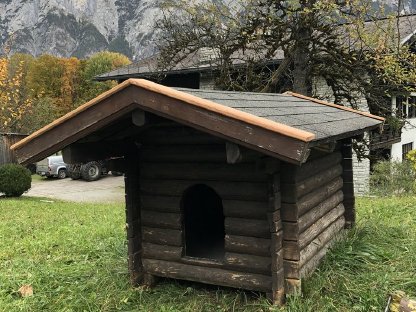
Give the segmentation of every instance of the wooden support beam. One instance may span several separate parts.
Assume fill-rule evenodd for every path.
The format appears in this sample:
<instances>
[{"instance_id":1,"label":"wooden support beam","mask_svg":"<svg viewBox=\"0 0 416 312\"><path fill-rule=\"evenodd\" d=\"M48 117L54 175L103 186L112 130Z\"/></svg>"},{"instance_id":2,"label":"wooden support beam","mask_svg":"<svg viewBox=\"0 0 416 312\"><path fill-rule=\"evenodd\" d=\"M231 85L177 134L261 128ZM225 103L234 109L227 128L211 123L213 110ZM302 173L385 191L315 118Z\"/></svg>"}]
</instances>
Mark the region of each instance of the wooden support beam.
<instances>
[{"instance_id":1,"label":"wooden support beam","mask_svg":"<svg viewBox=\"0 0 416 312\"><path fill-rule=\"evenodd\" d=\"M156 276L187 280L204 283L244 289L257 291L270 292L272 285L271 276L250 273L246 273L216 268L210 268L201 266L179 263L160 260L147 259L143 259L143 263L145 271Z\"/></svg>"},{"instance_id":2,"label":"wooden support beam","mask_svg":"<svg viewBox=\"0 0 416 312\"><path fill-rule=\"evenodd\" d=\"M102 142L76 143L74 143L68 146L63 149L62 152L64 162L70 164L81 163L98 160L102 160L107 159L113 157L122 157L126 155L129 149L133 146L133 142L119 141L104 141Z\"/></svg>"}]
</instances>

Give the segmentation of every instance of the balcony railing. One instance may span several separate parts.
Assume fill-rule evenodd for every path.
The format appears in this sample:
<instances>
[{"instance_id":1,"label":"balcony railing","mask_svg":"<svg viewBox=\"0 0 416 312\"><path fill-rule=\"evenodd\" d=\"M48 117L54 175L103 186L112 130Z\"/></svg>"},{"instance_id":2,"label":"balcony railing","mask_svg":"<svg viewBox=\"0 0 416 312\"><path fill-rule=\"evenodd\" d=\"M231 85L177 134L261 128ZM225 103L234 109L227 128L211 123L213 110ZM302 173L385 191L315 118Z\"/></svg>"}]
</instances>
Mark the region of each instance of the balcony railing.
<instances>
[{"instance_id":1,"label":"balcony railing","mask_svg":"<svg viewBox=\"0 0 416 312\"><path fill-rule=\"evenodd\" d=\"M397 143L401 141L401 136L402 128L393 128L388 124L384 124L383 130L380 134L379 130L375 130L371 131L370 136L370 148L371 150L383 148L390 148L392 144L393 144Z\"/></svg>"}]
</instances>

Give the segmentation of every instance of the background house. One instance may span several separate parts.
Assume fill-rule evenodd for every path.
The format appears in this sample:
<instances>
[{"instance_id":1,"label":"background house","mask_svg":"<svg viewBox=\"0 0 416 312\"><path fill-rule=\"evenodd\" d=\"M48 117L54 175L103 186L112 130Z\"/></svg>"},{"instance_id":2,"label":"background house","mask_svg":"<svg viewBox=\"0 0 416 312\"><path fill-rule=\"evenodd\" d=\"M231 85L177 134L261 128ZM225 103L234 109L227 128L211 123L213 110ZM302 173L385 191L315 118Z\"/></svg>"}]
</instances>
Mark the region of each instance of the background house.
<instances>
[{"instance_id":1,"label":"background house","mask_svg":"<svg viewBox=\"0 0 416 312\"><path fill-rule=\"evenodd\" d=\"M404 128L385 124L383 132L375 131L365 134L365 139L369 141L369 149L367 153L372 157L359 159L354 153L354 185L356 194L363 194L368 192L370 171L373 164L380 159L402 160L407 152L416 147L416 124L415 119L416 110L413 105L415 98L412 94L406 94L404 90L402 95L394 95L386 101L391 103L391 114L400 114L407 119ZM181 63L170 69L161 73L157 66L157 56L151 57L96 77L97 81L114 80L121 82L129 78L146 78L160 83L167 86L211 90L215 88L216 62L214 55L210 49L205 48L198 51L184 59ZM416 15L406 15L398 18L398 27L401 44L413 46L416 38L415 32L416 28ZM334 95L332 89L322 77L313 77L310 88L314 97L334 102ZM369 111L366 98L358 94L357 98L358 108L363 111ZM267 62L267 66L271 68L278 66L283 58L283 51L281 55L277 54L274 59ZM242 66L239 62L235 61L234 67ZM367 27L372 27L370 21Z\"/></svg>"}]
</instances>

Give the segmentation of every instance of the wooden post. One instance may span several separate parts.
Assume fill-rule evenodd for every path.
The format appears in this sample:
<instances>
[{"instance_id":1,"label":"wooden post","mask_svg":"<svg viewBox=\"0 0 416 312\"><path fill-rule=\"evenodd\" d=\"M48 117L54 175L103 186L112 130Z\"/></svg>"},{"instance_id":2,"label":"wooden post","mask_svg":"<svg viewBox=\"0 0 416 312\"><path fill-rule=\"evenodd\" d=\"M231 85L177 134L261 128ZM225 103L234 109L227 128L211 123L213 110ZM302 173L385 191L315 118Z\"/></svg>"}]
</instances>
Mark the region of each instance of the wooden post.
<instances>
[{"instance_id":1,"label":"wooden post","mask_svg":"<svg viewBox=\"0 0 416 312\"><path fill-rule=\"evenodd\" d=\"M282 244L283 236L280 213L281 203L281 197L280 174L276 172L271 176L270 191L270 209L271 213L268 213L269 227L271 238L271 245L270 249L271 255L271 264L272 286L271 293L266 294L274 305L283 305L285 300L285 292L284 285L285 279L283 265L283 253Z\"/></svg>"},{"instance_id":2,"label":"wooden post","mask_svg":"<svg viewBox=\"0 0 416 312\"><path fill-rule=\"evenodd\" d=\"M343 171L342 175L343 181L343 188L344 198L343 202L345 210L345 215L344 213L345 221L345 228L351 228L355 223L355 199L354 192L353 171L352 148L352 142L351 138L343 139L341 150L343 158L342 163Z\"/></svg>"},{"instance_id":3,"label":"wooden post","mask_svg":"<svg viewBox=\"0 0 416 312\"><path fill-rule=\"evenodd\" d=\"M142 242L141 225L140 210L139 181L139 156L137 150L131 150L126 156L125 190L126 214L127 239L128 241L128 264L130 275L130 280L133 286L144 283L144 272L142 262Z\"/></svg>"}]
</instances>

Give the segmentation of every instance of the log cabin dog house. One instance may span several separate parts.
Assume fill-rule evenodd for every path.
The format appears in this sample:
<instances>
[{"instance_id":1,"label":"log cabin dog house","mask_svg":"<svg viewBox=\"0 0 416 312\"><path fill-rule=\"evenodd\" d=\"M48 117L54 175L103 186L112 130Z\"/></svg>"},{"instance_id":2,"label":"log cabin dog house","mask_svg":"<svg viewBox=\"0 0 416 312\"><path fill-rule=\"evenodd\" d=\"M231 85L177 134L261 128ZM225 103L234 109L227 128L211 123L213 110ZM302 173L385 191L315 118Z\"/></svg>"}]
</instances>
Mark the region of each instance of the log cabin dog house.
<instances>
[{"instance_id":1,"label":"log cabin dog house","mask_svg":"<svg viewBox=\"0 0 416 312\"><path fill-rule=\"evenodd\" d=\"M72 163L113 157L112 167L125 172L126 209L129 269L133 283L152 284L154 275L265 292L274 303L281 303L286 293L299 291L301 279L312 272L340 231L354 222L354 198L352 176L351 138L382 125L383 118L292 93L278 94L266 94L169 88L146 80L130 79L34 133L13 146L22 164L34 162L62 149L65 162Z\"/></svg>"}]
</instances>

